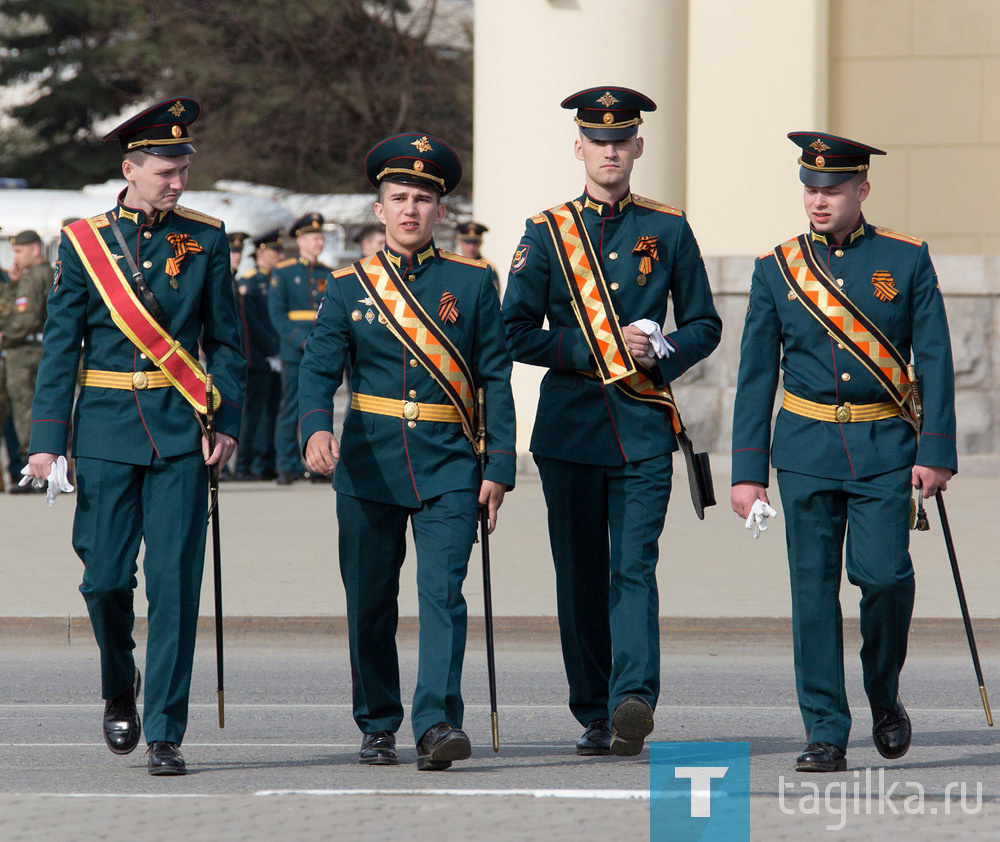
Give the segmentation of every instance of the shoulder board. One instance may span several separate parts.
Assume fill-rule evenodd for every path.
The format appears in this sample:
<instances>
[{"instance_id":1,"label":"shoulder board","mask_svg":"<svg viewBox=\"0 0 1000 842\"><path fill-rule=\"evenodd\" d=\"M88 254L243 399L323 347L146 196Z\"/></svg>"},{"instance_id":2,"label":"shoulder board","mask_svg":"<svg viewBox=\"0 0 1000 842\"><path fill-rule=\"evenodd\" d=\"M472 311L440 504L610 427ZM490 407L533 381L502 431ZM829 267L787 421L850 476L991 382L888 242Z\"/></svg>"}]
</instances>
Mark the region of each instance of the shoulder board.
<instances>
[{"instance_id":1,"label":"shoulder board","mask_svg":"<svg viewBox=\"0 0 1000 842\"><path fill-rule=\"evenodd\" d=\"M90 218L90 221L98 228L108 227L110 224L106 213L102 213Z\"/></svg>"},{"instance_id":2,"label":"shoulder board","mask_svg":"<svg viewBox=\"0 0 1000 842\"><path fill-rule=\"evenodd\" d=\"M632 193L633 203L637 206L676 216L682 216L681 210L659 202Z\"/></svg>"},{"instance_id":3,"label":"shoulder board","mask_svg":"<svg viewBox=\"0 0 1000 842\"><path fill-rule=\"evenodd\" d=\"M774 251L772 250L768 252L763 254L758 257L758 260L764 260L774 255Z\"/></svg>"},{"instance_id":4,"label":"shoulder board","mask_svg":"<svg viewBox=\"0 0 1000 842\"><path fill-rule=\"evenodd\" d=\"M204 223L213 227L218 228L222 227L222 221L218 218L179 205L174 207L174 211L181 217Z\"/></svg>"},{"instance_id":5,"label":"shoulder board","mask_svg":"<svg viewBox=\"0 0 1000 842\"><path fill-rule=\"evenodd\" d=\"M477 259L467 258L458 254L439 249L439 256L444 259L450 261L486 269L489 265L486 261Z\"/></svg>"},{"instance_id":6,"label":"shoulder board","mask_svg":"<svg viewBox=\"0 0 1000 842\"><path fill-rule=\"evenodd\" d=\"M294 257L290 257L280 261L276 264L275 268L284 268L289 266L294 265L298 262L298 258Z\"/></svg>"},{"instance_id":7,"label":"shoulder board","mask_svg":"<svg viewBox=\"0 0 1000 842\"><path fill-rule=\"evenodd\" d=\"M544 211L530 217L530 221L536 224L547 224L547 219L545 216L545 211ZM565 207L568 202L565 202L548 209L548 211L555 212Z\"/></svg>"},{"instance_id":8,"label":"shoulder board","mask_svg":"<svg viewBox=\"0 0 1000 842\"><path fill-rule=\"evenodd\" d=\"M333 278L339 278L354 274L353 265L333 271Z\"/></svg>"},{"instance_id":9,"label":"shoulder board","mask_svg":"<svg viewBox=\"0 0 1000 842\"><path fill-rule=\"evenodd\" d=\"M877 235L901 241L917 246L923 245L924 241L918 238L888 229L875 226L874 229Z\"/></svg>"},{"instance_id":10,"label":"shoulder board","mask_svg":"<svg viewBox=\"0 0 1000 842\"><path fill-rule=\"evenodd\" d=\"M240 279L248 280L256 276L259 270L256 269L248 269L240 275Z\"/></svg>"}]
</instances>

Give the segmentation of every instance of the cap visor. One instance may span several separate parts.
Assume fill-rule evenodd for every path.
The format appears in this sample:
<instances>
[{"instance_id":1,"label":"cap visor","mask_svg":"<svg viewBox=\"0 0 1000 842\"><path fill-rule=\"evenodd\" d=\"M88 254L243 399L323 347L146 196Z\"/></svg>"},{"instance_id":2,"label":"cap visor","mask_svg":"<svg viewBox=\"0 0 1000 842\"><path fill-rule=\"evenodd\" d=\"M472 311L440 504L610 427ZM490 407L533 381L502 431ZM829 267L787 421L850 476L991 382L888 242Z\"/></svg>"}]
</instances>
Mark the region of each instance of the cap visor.
<instances>
[{"instance_id":1,"label":"cap visor","mask_svg":"<svg viewBox=\"0 0 1000 842\"><path fill-rule=\"evenodd\" d=\"M823 172L813 170L800 166L799 176L801 182L805 185L815 187L828 187L843 183L849 180L858 174L858 171L840 172L833 172L835 171Z\"/></svg>"},{"instance_id":2,"label":"cap visor","mask_svg":"<svg viewBox=\"0 0 1000 842\"><path fill-rule=\"evenodd\" d=\"M153 155L164 156L177 156L190 155L196 152L195 148L189 143L180 143L167 145L142 147L141 150Z\"/></svg>"},{"instance_id":3,"label":"cap visor","mask_svg":"<svg viewBox=\"0 0 1000 842\"><path fill-rule=\"evenodd\" d=\"M638 126L631 126L623 128L598 128L600 129L580 127L580 132L589 139L601 141L612 141L623 140L635 136L638 132Z\"/></svg>"}]
</instances>

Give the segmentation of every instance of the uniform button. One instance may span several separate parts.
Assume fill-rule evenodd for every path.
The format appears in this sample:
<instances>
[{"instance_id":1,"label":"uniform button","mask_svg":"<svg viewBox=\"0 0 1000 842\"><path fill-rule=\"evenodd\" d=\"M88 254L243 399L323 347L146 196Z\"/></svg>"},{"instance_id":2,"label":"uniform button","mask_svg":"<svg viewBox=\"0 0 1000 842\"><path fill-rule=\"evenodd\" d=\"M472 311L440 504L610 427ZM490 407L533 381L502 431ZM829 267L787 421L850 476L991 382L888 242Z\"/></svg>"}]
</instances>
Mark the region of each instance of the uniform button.
<instances>
[{"instance_id":1,"label":"uniform button","mask_svg":"<svg viewBox=\"0 0 1000 842\"><path fill-rule=\"evenodd\" d=\"M851 376L849 372L845 372L841 375L841 379L846 382L851 380Z\"/></svg>"},{"instance_id":2,"label":"uniform button","mask_svg":"<svg viewBox=\"0 0 1000 842\"><path fill-rule=\"evenodd\" d=\"M416 390L411 389L410 391L409 389L408 396L411 398L415 398L417 395Z\"/></svg>"},{"instance_id":3,"label":"uniform button","mask_svg":"<svg viewBox=\"0 0 1000 842\"><path fill-rule=\"evenodd\" d=\"M145 239L151 239L152 235L150 231L144 231L143 235Z\"/></svg>"},{"instance_id":4,"label":"uniform button","mask_svg":"<svg viewBox=\"0 0 1000 842\"><path fill-rule=\"evenodd\" d=\"M613 251L608 254L610 260L616 260L618 257L618 253Z\"/></svg>"},{"instance_id":5,"label":"uniform button","mask_svg":"<svg viewBox=\"0 0 1000 842\"><path fill-rule=\"evenodd\" d=\"M417 422L412 420L407 422L407 426L410 428L415 428Z\"/></svg>"},{"instance_id":6,"label":"uniform button","mask_svg":"<svg viewBox=\"0 0 1000 842\"><path fill-rule=\"evenodd\" d=\"M843 350L845 349L845 345L841 343L838 342L837 345L838 349Z\"/></svg>"},{"instance_id":7,"label":"uniform button","mask_svg":"<svg viewBox=\"0 0 1000 842\"><path fill-rule=\"evenodd\" d=\"M410 367L415 367L419 364L418 363L416 359L411 359L409 362Z\"/></svg>"},{"instance_id":8,"label":"uniform button","mask_svg":"<svg viewBox=\"0 0 1000 842\"><path fill-rule=\"evenodd\" d=\"M844 285L844 280L841 278L837 278L835 281L838 286L841 287Z\"/></svg>"},{"instance_id":9,"label":"uniform button","mask_svg":"<svg viewBox=\"0 0 1000 842\"><path fill-rule=\"evenodd\" d=\"M838 248L834 251L834 255L839 258L844 256L844 252L843 250Z\"/></svg>"},{"instance_id":10,"label":"uniform button","mask_svg":"<svg viewBox=\"0 0 1000 842\"><path fill-rule=\"evenodd\" d=\"M617 290L619 289L619 285L617 282L613 282L609 287L613 290Z\"/></svg>"},{"instance_id":11,"label":"uniform button","mask_svg":"<svg viewBox=\"0 0 1000 842\"><path fill-rule=\"evenodd\" d=\"M152 268L152 263L148 260L143 262L143 268L148 269Z\"/></svg>"},{"instance_id":12,"label":"uniform button","mask_svg":"<svg viewBox=\"0 0 1000 842\"><path fill-rule=\"evenodd\" d=\"M145 360L147 359L147 357L144 353L140 353L140 359Z\"/></svg>"}]
</instances>

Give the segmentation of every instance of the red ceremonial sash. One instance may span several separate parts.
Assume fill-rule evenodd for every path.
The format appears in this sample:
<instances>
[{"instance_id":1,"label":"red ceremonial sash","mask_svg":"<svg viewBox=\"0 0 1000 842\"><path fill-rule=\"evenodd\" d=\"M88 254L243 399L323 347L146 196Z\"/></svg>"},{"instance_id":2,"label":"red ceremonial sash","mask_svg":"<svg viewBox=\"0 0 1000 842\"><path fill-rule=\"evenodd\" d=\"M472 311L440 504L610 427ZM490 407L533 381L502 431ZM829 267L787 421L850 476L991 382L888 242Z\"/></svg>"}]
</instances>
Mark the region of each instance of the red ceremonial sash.
<instances>
[{"instance_id":1,"label":"red ceremonial sash","mask_svg":"<svg viewBox=\"0 0 1000 842\"><path fill-rule=\"evenodd\" d=\"M907 369L907 361L866 315L846 295L818 262L809 244L807 235L801 235L776 247L774 252L781 273L790 289L805 308L833 338L846 348L875 378L897 405L904 409L904 416L912 422L911 392L912 388Z\"/></svg>"},{"instance_id":2,"label":"red ceremonial sash","mask_svg":"<svg viewBox=\"0 0 1000 842\"><path fill-rule=\"evenodd\" d=\"M383 250L352 265L355 274L392 333L423 366L443 390L460 415L464 432L471 442L475 440L473 429L473 376L471 370L459 351L435 321L429 316L403 281Z\"/></svg>"},{"instance_id":3,"label":"red ceremonial sash","mask_svg":"<svg viewBox=\"0 0 1000 842\"><path fill-rule=\"evenodd\" d=\"M198 413L206 415L206 376L199 362L159 324L141 303L119 267L93 221L81 218L63 230L79 257L85 270L97 288L115 323L131 342L155 364ZM213 386L214 408L221 404L221 394Z\"/></svg>"},{"instance_id":4,"label":"red ceremonial sash","mask_svg":"<svg viewBox=\"0 0 1000 842\"><path fill-rule=\"evenodd\" d=\"M570 294L574 312L597 365L598 373L605 384L612 383L631 399L662 406L670 412L675 433L683 428L670 385L657 386L637 367L628 350L611 298L600 260L591 242L578 207L571 203L543 212Z\"/></svg>"}]
</instances>

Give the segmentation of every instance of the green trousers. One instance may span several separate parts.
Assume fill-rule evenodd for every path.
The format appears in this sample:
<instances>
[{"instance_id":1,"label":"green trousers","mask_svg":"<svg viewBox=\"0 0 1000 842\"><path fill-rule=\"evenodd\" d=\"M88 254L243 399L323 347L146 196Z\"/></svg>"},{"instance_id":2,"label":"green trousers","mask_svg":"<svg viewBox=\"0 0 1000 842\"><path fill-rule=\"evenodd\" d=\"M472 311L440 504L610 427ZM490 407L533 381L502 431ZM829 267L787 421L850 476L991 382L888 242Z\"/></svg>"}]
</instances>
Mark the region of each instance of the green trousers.
<instances>
[{"instance_id":1,"label":"green trousers","mask_svg":"<svg viewBox=\"0 0 1000 842\"><path fill-rule=\"evenodd\" d=\"M143 722L146 741L182 742L185 731L205 550L207 495L207 471L200 451L168 459L156 459L148 467L80 457L76 460L77 506L73 530L73 547L85 565L81 589L100 651L103 699L115 698L130 686L134 677L133 602L140 541L146 545L143 566L148 604L148 629L145 664Z\"/></svg>"},{"instance_id":2,"label":"green trousers","mask_svg":"<svg viewBox=\"0 0 1000 842\"><path fill-rule=\"evenodd\" d=\"M619 467L594 466L537 457L547 508L550 544L556 572L557 606L563 657L569 685L569 708L583 726L597 719L607 719L625 696L639 695L655 708L660 687L659 606L656 573L658 542L664 523L672 482L672 456L668 454Z\"/></svg>"},{"instance_id":3,"label":"green trousers","mask_svg":"<svg viewBox=\"0 0 1000 842\"><path fill-rule=\"evenodd\" d=\"M13 418L20 446L20 456L22 461L26 462L28 457L28 445L31 429L31 410L34 393L34 385L42 353L42 345L33 343L6 349L6 387L9 400L11 417Z\"/></svg>"},{"instance_id":4,"label":"green trousers","mask_svg":"<svg viewBox=\"0 0 1000 842\"><path fill-rule=\"evenodd\" d=\"M275 442L277 466L278 470L301 473L304 468L299 440L298 382L300 365L296 363L283 362L281 376L282 393L275 431Z\"/></svg>"},{"instance_id":5,"label":"green trousers","mask_svg":"<svg viewBox=\"0 0 1000 842\"><path fill-rule=\"evenodd\" d=\"M846 481L825 479L784 471L777 472L785 523L791 585L796 687L808 742L824 741L846 750L851 724L844 674L842 614L839 598L842 570L846 566L848 580L860 588L861 657L865 690L870 701L886 708L894 704L907 648L908 631L914 602L914 575L909 552L910 467L869 478Z\"/></svg>"},{"instance_id":6,"label":"green trousers","mask_svg":"<svg viewBox=\"0 0 1000 842\"><path fill-rule=\"evenodd\" d=\"M337 492L340 566L346 593L352 673L354 718L363 734L398 730L403 717L395 633L397 629L399 578L406 551L405 534L408 520L411 524L416 552L416 575L419 609L419 646L417 684L413 699L411 722L415 741L439 721L460 729L464 714L461 684L467 625L467 610L462 588L477 527L477 494L473 490L450 492L426 501L416 509L368 501Z\"/></svg>"}]
</instances>

